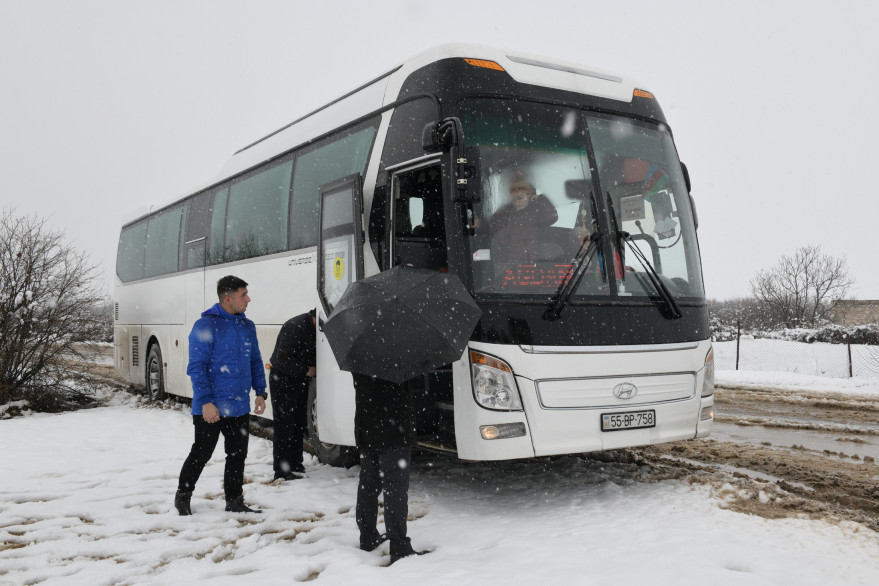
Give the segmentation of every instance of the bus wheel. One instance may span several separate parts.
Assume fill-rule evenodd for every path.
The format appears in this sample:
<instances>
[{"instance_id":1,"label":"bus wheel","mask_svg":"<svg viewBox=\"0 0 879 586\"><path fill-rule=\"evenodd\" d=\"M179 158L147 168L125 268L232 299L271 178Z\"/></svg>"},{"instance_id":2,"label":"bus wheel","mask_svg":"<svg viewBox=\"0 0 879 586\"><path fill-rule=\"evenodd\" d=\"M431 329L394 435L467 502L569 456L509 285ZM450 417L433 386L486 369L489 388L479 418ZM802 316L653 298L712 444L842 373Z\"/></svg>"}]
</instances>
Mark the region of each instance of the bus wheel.
<instances>
[{"instance_id":1,"label":"bus wheel","mask_svg":"<svg viewBox=\"0 0 879 586\"><path fill-rule=\"evenodd\" d=\"M149 352L146 366L145 383L148 396L151 401L157 401L165 398L165 390L161 351L158 344L153 344Z\"/></svg>"},{"instance_id":2,"label":"bus wheel","mask_svg":"<svg viewBox=\"0 0 879 586\"><path fill-rule=\"evenodd\" d=\"M332 466L349 468L358 463L359 459L358 451L352 447L322 442L318 437L317 428L317 414L315 406L316 400L316 385L313 378L309 387L307 407L307 427L308 435L307 440L311 447L312 452L320 462Z\"/></svg>"}]
</instances>

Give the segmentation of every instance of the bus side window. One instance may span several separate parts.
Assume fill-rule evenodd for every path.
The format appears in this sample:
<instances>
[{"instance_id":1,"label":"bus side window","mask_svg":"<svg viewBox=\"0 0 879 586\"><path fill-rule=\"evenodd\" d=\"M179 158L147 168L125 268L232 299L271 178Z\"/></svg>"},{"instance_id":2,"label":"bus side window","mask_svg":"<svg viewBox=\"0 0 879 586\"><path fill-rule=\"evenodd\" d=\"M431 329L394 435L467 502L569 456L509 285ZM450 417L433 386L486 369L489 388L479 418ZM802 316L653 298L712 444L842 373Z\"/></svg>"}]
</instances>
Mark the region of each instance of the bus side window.
<instances>
[{"instance_id":1,"label":"bus side window","mask_svg":"<svg viewBox=\"0 0 879 586\"><path fill-rule=\"evenodd\" d=\"M289 233L289 243L288 248L292 250L316 245L318 240L318 225L319 187L354 173L364 174L378 126L378 119L371 119L359 125L336 134L321 142L297 153L293 172L292 199L290 210Z\"/></svg>"},{"instance_id":2,"label":"bus side window","mask_svg":"<svg viewBox=\"0 0 879 586\"><path fill-rule=\"evenodd\" d=\"M147 231L147 220L142 220L136 224L122 228L117 253L117 274L122 281L126 282L140 279L144 277L145 243Z\"/></svg>"},{"instance_id":3,"label":"bus side window","mask_svg":"<svg viewBox=\"0 0 879 586\"><path fill-rule=\"evenodd\" d=\"M151 216L147 225L147 232L144 267L144 276L149 277L172 273L178 270L180 233L184 206L180 204Z\"/></svg>"},{"instance_id":4,"label":"bus side window","mask_svg":"<svg viewBox=\"0 0 879 586\"><path fill-rule=\"evenodd\" d=\"M189 201L189 206L184 233L184 245L182 263L183 270L205 266L207 237L211 219L210 214L211 200L210 193L206 192L196 196Z\"/></svg>"}]
</instances>

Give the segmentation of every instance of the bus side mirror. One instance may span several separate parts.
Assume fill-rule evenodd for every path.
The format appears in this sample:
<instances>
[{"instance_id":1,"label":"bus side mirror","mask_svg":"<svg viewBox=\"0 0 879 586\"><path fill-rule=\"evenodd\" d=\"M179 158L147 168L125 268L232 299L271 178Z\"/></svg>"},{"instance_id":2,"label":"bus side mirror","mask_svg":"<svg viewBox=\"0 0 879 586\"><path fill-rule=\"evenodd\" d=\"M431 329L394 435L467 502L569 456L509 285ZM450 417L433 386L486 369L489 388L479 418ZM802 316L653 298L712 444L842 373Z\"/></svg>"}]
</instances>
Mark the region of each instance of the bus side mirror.
<instances>
[{"instance_id":1,"label":"bus side mirror","mask_svg":"<svg viewBox=\"0 0 879 586\"><path fill-rule=\"evenodd\" d=\"M475 203L481 200L480 191L481 187L479 151L478 147L455 147L450 150L447 164L443 164L443 172L450 190L453 202Z\"/></svg>"},{"instance_id":2,"label":"bus side mirror","mask_svg":"<svg viewBox=\"0 0 879 586\"><path fill-rule=\"evenodd\" d=\"M431 122L424 126L422 133L422 146L424 151L431 153L442 151L442 145L438 135L438 130L439 122Z\"/></svg>"},{"instance_id":3,"label":"bus side mirror","mask_svg":"<svg viewBox=\"0 0 879 586\"><path fill-rule=\"evenodd\" d=\"M443 175L452 197L452 201L459 202L471 203L480 201L479 158L479 151L477 147L464 147L463 128L460 119L456 117L450 117L436 122L432 122L423 127L422 138L422 145L424 150L428 152L439 152L448 153L448 159L443 166Z\"/></svg>"},{"instance_id":4,"label":"bus side mirror","mask_svg":"<svg viewBox=\"0 0 879 586\"><path fill-rule=\"evenodd\" d=\"M690 203L693 216L694 226L695 229L698 230L698 216L694 199L691 194L689 195Z\"/></svg>"},{"instance_id":5,"label":"bus side mirror","mask_svg":"<svg viewBox=\"0 0 879 586\"><path fill-rule=\"evenodd\" d=\"M684 178L688 194L691 192L691 181L687 166L682 162L680 162L681 168Z\"/></svg>"},{"instance_id":6,"label":"bus side mirror","mask_svg":"<svg viewBox=\"0 0 879 586\"><path fill-rule=\"evenodd\" d=\"M463 146L463 129L460 119L456 117L450 117L439 121L429 123L423 128L422 135L422 146L425 151L430 152L449 152L452 147L459 146Z\"/></svg>"}]
</instances>

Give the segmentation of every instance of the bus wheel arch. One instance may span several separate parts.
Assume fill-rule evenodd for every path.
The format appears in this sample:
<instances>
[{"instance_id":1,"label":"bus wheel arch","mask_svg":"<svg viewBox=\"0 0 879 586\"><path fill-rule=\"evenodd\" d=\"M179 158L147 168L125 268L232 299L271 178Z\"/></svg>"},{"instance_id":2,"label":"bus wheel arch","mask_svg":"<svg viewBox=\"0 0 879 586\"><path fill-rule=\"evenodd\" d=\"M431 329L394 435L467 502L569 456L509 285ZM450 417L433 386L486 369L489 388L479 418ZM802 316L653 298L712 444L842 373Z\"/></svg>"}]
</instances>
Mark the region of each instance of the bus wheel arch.
<instances>
[{"instance_id":1,"label":"bus wheel arch","mask_svg":"<svg viewBox=\"0 0 879 586\"><path fill-rule=\"evenodd\" d=\"M152 401L158 401L164 399L166 395L165 390L165 381L162 354L158 341L153 337L149 344L147 354L147 359L144 371L144 380L148 398Z\"/></svg>"},{"instance_id":2,"label":"bus wheel arch","mask_svg":"<svg viewBox=\"0 0 879 586\"><path fill-rule=\"evenodd\" d=\"M330 466L350 468L359 462L359 455L356 448L348 446L325 443L319 439L317 431L316 392L316 381L312 378L310 382L306 409L307 441L311 448L311 453L321 462Z\"/></svg>"}]
</instances>

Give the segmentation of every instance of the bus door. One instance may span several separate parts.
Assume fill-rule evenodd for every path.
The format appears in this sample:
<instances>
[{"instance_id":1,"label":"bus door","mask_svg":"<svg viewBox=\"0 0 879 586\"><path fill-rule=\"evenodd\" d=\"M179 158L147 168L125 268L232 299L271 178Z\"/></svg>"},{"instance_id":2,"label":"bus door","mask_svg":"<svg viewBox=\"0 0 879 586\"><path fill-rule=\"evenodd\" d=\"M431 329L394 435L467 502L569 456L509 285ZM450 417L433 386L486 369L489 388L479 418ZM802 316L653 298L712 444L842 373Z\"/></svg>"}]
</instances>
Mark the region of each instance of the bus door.
<instances>
[{"instance_id":1,"label":"bus door","mask_svg":"<svg viewBox=\"0 0 879 586\"><path fill-rule=\"evenodd\" d=\"M438 159L432 162L413 167L405 167L393 172L390 178L391 194L387 222L387 241L390 246L392 266L406 265L444 272L448 272L447 238L442 190L443 180L441 165ZM454 429L453 384L451 367L441 367L427 374L409 381L409 391L416 405L417 426L420 442L442 448L452 448L454 444Z\"/></svg>"},{"instance_id":2,"label":"bus door","mask_svg":"<svg viewBox=\"0 0 879 586\"><path fill-rule=\"evenodd\" d=\"M405 265L448 272L445 221L442 193L442 176L440 164L437 162L420 167L406 169L395 173L391 179L392 204L390 208L391 219L387 224L392 232L389 236L391 247L391 265Z\"/></svg>"},{"instance_id":3,"label":"bus door","mask_svg":"<svg viewBox=\"0 0 879 586\"><path fill-rule=\"evenodd\" d=\"M356 174L320 187L320 210L319 214L320 236L318 248L317 285L319 300L317 315L318 323L316 358L316 395L317 431L321 442L354 446L354 416L355 406L353 381L350 373L340 370L328 341L319 326L332 314L333 309L349 285L363 276L362 188L360 175Z\"/></svg>"}]
</instances>

